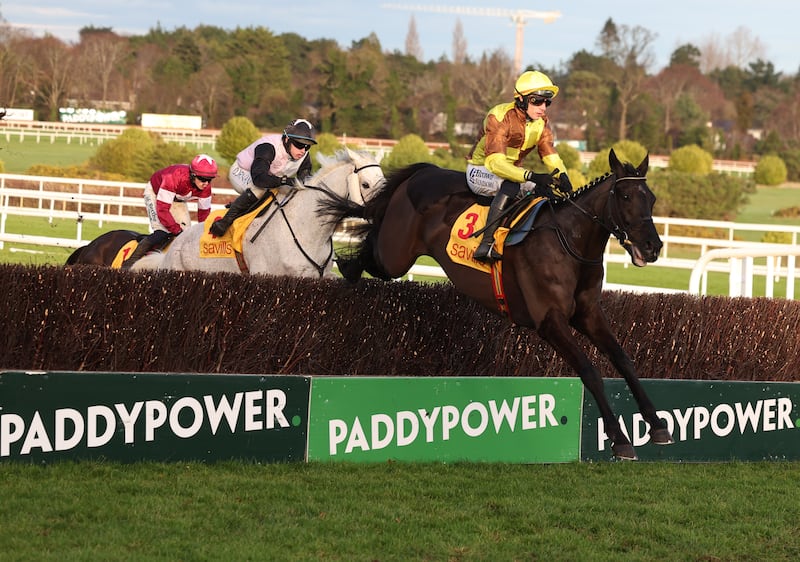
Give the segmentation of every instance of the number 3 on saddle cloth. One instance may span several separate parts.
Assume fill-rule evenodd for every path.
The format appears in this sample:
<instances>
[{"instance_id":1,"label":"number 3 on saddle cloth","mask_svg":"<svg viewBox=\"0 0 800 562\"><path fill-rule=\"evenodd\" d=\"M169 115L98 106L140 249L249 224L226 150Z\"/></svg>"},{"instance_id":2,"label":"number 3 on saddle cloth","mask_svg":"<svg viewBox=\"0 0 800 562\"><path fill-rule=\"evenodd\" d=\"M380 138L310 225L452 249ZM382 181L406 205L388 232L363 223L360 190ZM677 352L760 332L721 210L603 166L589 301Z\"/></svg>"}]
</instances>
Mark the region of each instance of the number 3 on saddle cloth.
<instances>
[{"instance_id":1,"label":"number 3 on saddle cloth","mask_svg":"<svg viewBox=\"0 0 800 562\"><path fill-rule=\"evenodd\" d=\"M473 234L485 226L489 208L488 206L475 203L458 216L451 229L447 252L449 257L453 262L488 273L492 273L492 264L482 262L472 258L482 238ZM534 220L546 198L542 197L534 197L521 206L518 212L506 217L496 230L494 236L496 250L502 255L505 246L519 244L532 229Z\"/></svg>"},{"instance_id":2,"label":"number 3 on saddle cloth","mask_svg":"<svg viewBox=\"0 0 800 562\"><path fill-rule=\"evenodd\" d=\"M243 246L243 240L247 229L254 219L262 215L263 213L275 199L275 194L272 190L266 195L253 210L235 219L230 227L222 237L213 236L209 231L211 224L226 213L228 209L221 209L211 212L204 223L204 231L199 241L199 258L236 258L236 253L241 254Z\"/></svg>"}]
</instances>

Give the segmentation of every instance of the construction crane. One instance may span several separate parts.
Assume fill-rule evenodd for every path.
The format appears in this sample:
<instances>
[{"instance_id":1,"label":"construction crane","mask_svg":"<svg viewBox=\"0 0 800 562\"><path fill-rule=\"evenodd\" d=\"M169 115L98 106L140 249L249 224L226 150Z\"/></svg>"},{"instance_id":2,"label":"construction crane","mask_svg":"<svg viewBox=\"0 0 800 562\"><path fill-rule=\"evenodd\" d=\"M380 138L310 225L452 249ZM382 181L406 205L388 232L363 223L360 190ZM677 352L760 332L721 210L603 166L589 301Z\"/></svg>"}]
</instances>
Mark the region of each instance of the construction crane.
<instances>
[{"instance_id":1,"label":"construction crane","mask_svg":"<svg viewBox=\"0 0 800 562\"><path fill-rule=\"evenodd\" d=\"M383 8L392 9L444 13L490 17L509 17L516 26L516 36L514 62L514 68L519 72L522 67L522 57L524 37L524 27L530 19L540 19L547 23L552 23L562 15L559 11L538 11L521 9L517 10L498 8L490 8L432 5L381 4Z\"/></svg>"}]
</instances>

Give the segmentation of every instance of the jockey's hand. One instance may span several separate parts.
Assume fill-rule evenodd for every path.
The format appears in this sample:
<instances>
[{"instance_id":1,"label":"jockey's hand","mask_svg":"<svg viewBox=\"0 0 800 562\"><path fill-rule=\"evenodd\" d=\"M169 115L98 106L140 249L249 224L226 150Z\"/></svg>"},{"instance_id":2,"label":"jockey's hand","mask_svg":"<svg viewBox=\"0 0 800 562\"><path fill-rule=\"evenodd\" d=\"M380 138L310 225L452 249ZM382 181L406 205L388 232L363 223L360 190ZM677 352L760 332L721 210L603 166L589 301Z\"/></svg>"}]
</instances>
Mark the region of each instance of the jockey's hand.
<instances>
[{"instance_id":1,"label":"jockey's hand","mask_svg":"<svg viewBox=\"0 0 800 562\"><path fill-rule=\"evenodd\" d=\"M559 178L559 182L558 189L565 195L570 194L573 190L571 182L566 172L560 174Z\"/></svg>"},{"instance_id":2,"label":"jockey's hand","mask_svg":"<svg viewBox=\"0 0 800 562\"><path fill-rule=\"evenodd\" d=\"M554 176L548 173L544 173L542 174L527 170L524 175L525 180L532 182L537 185L537 189L540 186L555 187L555 180Z\"/></svg>"},{"instance_id":3,"label":"jockey's hand","mask_svg":"<svg viewBox=\"0 0 800 562\"><path fill-rule=\"evenodd\" d=\"M288 177L289 176L282 176L281 179L281 185L290 186L294 185L293 179Z\"/></svg>"},{"instance_id":4,"label":"jockey's hand","mask_svg":"<svg viewBox=\"0 0 800 562\"><path fill-rule=\"evenodd\" d=\"M565 197L565 194L560 191L558 185L556 178L553 174L540 174L530 171L526 171L525 176L526 181L531 181L536 185L534 193L539 196L544 197L550 200L557 200Z\"/></svg>"}]
</instances>

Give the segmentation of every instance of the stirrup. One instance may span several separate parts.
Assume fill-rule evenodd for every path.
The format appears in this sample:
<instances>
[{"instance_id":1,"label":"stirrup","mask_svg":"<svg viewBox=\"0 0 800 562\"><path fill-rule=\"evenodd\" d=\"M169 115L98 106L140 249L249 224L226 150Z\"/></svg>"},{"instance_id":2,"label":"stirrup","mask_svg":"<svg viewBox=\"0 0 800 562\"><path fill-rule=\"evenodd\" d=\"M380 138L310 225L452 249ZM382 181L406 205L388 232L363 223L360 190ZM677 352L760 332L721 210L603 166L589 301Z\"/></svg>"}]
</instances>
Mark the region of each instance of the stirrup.
<instances>
[{"instance_id":1,"label":"stirrup","mask_svg":"<svg viewBox=\"0 0 800 562\"><path fill-rule=\"evenodd\" d=\"M479 256L478 252L482 248L478 247L473 255L473 259L481 262L488 263L496 261L502 258L502 255L498 253L494 250L494 244L492 244L486 251L484 255L483 251Z\"/></svg>"}]
</instances>

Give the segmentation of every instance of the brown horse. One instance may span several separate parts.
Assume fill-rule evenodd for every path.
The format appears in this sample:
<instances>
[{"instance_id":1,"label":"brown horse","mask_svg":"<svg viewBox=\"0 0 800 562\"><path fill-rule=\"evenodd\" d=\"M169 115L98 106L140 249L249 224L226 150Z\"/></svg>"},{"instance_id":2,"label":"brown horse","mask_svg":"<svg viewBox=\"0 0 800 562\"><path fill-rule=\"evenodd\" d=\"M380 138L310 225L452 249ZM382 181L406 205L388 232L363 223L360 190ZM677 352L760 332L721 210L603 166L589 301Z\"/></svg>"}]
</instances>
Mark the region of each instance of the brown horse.
<instances>
[{"instance_id":1,"label":"brown horse","mask_svg":"<svg viewBox=\"0 0 800 562\"><path fill-rule=\"evenodd\" d=\"M128 230L114 230L105 233L96 238L88 244L77 249L70 255L66 262L66 265L87 265L111 267L120 250L124 248L127 244L133 241L139 242L148 235ZM136 247L132 245L131 250Z\"/></svg>"},{"instance_id":2,"label":"brown horse","mask_svg":"<svg viewBox=\"0 0 800 562\"><path fill-rule=\"evenodd\" d=\"M538 212L529 234L506 244L501 264L492 268L471 259L468 241L478 242L478 213L471 211L479 201L467 188L463 172L442 169L430 164L415 164L390 175L384 189L356 213L351 205L329 203L342 214L356 214L367 221L362 232L365 236L353 255L339 257L338 266L344 277L353 283L365 272L386 280L403 276L421 255L430 255L440 264L457 290L495 312L507 315L514 323L534 329L575 370L599 406L614 455L623 459L637 459L634 448L621 428L604 393L602 376L578 343L570 326L586 335L624 377L650 429L652 443L673 444L672 436L642 387L631 359L615 338L600 304L604 271L602 256L611 234L617 237L637 267L655 261L663 245L651 219L655 196L646 184L648 157L637 167L621 163L612 150L609 156L611 173L574 192L568 199L547 204Z\"/></svg>"}]
</instances>

